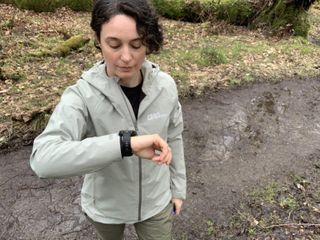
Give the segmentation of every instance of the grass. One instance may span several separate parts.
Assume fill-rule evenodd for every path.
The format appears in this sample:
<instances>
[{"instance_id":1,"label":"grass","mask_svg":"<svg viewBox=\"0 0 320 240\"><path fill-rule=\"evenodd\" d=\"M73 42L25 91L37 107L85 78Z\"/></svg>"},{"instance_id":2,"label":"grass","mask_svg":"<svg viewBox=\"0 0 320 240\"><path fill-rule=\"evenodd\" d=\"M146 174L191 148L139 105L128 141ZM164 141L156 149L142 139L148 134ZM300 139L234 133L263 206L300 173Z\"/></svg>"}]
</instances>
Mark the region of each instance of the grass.
<instances>
[{"instance_id":1,"label":"grass","mask_svg":"<svg viewBox=\"0 0 320 240\"><path fill-rule=\"evenodd\" d=\"M269 183L264 189L254 192L251 193L250 196L251 197L262 203L265 203L270 204L274 203L277 195L280 190L279 191L279 187L278 183L274 182Z\"/></svg>"},{"instance_id":2,"label":"grass","mask_svg":"<svg viewBox=\"0 0 320 240\"><path fill-rule=\"evenodd\" d=\"M208 47L206 48L201 49L200 55L201 55L200 59L202 60L203 66L211 66L223 64L229 63L228 62L226 55L226 50L223 48Z\"/></svg>"},{"instance_id":3,"label":"grass","mask_svg":"<svg viewBox=\"0 0 320 240\"><path fill-rule=\"evenodd\" d=\"M290 210L294 210L298 208L299 206L299 204L297 200L292 196L287 196L289 197L285 197L281 199L280 198L279 205L283 208L285 208Z\"/></svg>"},{"instance_id":4,"label":"grass","mask_svg":"<svg viewBox=\"0 0 320 240\"><path fill-rule=\"evenodd\" d=\"M287 180L280 183L272 181L264 187L258 187L244 196L239 202L239 208L238 213L234 215L229 225L234 237L249 237L249 239L285 239L318 239L320 234L319 227L320 208L319 207L319 170L316 165L306 169L306 175L292 175Z\"/></svg>"},{"instance_id":5,"label":"grass","mask_svg":"<svg viewBox=\"0 0 320 240\"><path fill-rule=\"evenodd\" d=\"M208 221L207 219L207 236L211 236L215 234L216 234L216 229L215 225L213 221L209 219Z\"/></svg>"}]
</instances>

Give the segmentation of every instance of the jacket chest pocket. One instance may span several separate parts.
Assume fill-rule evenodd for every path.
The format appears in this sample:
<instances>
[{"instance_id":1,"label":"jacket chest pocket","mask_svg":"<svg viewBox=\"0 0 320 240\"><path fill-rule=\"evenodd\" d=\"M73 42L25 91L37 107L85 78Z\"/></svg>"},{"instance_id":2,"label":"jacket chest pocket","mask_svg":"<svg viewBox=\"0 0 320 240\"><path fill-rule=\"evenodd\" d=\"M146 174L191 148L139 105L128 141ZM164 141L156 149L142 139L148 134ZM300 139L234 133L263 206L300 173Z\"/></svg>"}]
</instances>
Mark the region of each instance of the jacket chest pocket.
<instances>
[{"instance_id":1,"label":"jacket chest pocket","mask_svg":"<svg viewBox=\"0 0 320 240\"><path fill-rule=\"evenodd\" d=\"M143 131L143 134L158 134L164 138L166 139L167 135L167 133L170 121L169 114L165 113L156 112L152 113L149 113L139 118L139 122L138 126L140 131Z\"/></svg>"}]
</instances>

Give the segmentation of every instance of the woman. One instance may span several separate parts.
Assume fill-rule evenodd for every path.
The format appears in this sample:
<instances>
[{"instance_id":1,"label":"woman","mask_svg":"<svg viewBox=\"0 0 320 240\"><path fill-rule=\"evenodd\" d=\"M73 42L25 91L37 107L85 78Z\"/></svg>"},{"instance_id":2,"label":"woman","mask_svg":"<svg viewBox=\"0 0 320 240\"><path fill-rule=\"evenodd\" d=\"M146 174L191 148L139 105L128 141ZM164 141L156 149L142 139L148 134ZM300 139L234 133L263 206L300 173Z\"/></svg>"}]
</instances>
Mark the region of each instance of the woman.
<instances>
[{"instance_id":1,"label":"woman","mask_svg":"<svg viewBox=\"0 0 320 240\"><path fill-rule=\"evenodd\" d=\"M160 70L157 65L146 60L146 55L158 51L161 47L163 38L158 19L146 0L97 0L93 7L91 25L102 53L103 61L98 62L88 71L84 73L75 85L67 88L53 113L45 130L35 139L30 164L39 177L62 177L78 175L85 175L81 196L82 208L88 219L95 227L101 239L122 239L125 224L133 224L140 239L171 239L172 217L172 210L179 214L186 195L186 178L182 137L183 125L181 109L174 80L168 75Z\"/></svg>"}]
</instances>

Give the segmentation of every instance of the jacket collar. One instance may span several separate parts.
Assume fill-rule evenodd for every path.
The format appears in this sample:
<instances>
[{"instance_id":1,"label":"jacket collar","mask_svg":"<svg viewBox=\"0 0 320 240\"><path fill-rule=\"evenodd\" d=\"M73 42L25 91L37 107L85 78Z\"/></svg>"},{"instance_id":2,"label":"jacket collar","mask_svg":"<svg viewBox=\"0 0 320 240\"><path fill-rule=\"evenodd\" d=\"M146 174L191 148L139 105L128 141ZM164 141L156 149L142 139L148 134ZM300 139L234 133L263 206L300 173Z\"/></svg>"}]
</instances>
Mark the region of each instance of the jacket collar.
<instances>
[{"instance_id":1,"label":"jacket collar","mask_svg":"<svg viewBox=\"0 0 320 240\"><path fill-rule=\"evenodd\" d=\"M119 86L119 77L111 77L107 76L105 69L105 61L100 61L94 65L91 69L86 72L82 74L81 78L97 89L102 93L108 97L110 97L115 94L118 96ZM141 68L144 79L142 89L147 96L150 92L156 76L159 71L159 66L147 60L145 60Z\"/></svg>"},{"instance_id":2,"label":"jacket collar","mask_svg":"<svg viewBox=\"0 0 320 240\"><path fill-rule=\"evenodd\" d=\"M107 76L105 69L105 65L104 61L100 61L94 65L91 69L86 72L82 74L81 78L102 93L115 107L123 116L129 120L133 118L133 112L129 110L129 115L127 114L129 109L125 106L129 104L128 100L124 99L125 103L119 99L123 99L123 94L120 87L119 82L120 79L117 77L111 77ZM140 106L139 113L140 114L146 110L150 103L154 101L157 98L161 91L158 86L156 77L160 70L159 66L147 60L146 59L142 66L142 73L144 78L143 83L142 90L146 95ZM129 118L130 114L132 116Z\"/></svg>"}]
</instances>

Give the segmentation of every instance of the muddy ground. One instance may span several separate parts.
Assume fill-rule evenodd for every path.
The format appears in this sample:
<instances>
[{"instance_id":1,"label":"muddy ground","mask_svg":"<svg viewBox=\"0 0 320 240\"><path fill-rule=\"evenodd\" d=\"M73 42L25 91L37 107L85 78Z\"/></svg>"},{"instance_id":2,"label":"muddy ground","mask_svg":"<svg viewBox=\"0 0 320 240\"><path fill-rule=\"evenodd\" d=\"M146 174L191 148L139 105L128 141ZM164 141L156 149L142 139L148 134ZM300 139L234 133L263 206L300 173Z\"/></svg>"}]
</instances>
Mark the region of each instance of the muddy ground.
<instances>
[{"instance_id":1,"label":"muddy ground","mask_svg":"<svg viewBox=\"0 0 320 240\"><path fill-rule=\"evenodd\" d=\"M240 203L244 197L243 193L273 181L285 181L291 174L304 175L320 158L319 144L320 132L320 79L282 81L277 83L260 83L231 90L220 91L201 98L191 98L183 100L185 127L184 137L185 143L185 152L188 174L188 197L181 215L176 218L174 232L177 239L201 240L206 239L220 239L217 235L209 237L210 223L214 223L221 230L228 225L231 217L236 213ZM26 146L18 151L0 155L0 239L95 239L93 230L81 212L79 196L82 178L76 177L67 179L39 180L31 170L28 163L31 146ZM130 225L126 230L126 239L137 239ZM221 239L245 239L237 236L230 237L221 233ZM320 235L315 234L313 239L319 239ZM283 237L282 239L296 239Z\"/></svg>"}]
</instances>

